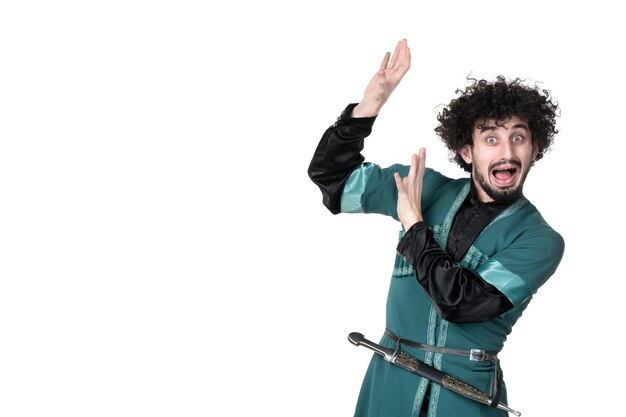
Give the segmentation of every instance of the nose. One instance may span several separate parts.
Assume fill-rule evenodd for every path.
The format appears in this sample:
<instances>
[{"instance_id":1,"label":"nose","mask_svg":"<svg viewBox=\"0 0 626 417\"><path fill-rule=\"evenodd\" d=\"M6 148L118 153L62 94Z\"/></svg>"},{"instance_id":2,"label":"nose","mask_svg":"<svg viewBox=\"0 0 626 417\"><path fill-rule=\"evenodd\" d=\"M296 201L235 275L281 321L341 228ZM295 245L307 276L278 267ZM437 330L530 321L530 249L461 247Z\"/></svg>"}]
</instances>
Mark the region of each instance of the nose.
<instances>
[{"instance_id":1,"label":"nose","mask_svg":"<svg viewBox=\"0 0 626 417\"><path fill-rule=\"evenodd\" d=\"M513 144L510 140L506 140L501 142L500 151L500 155L502 159L512 159L513 155Z\"/></svg>"}]
</instances>

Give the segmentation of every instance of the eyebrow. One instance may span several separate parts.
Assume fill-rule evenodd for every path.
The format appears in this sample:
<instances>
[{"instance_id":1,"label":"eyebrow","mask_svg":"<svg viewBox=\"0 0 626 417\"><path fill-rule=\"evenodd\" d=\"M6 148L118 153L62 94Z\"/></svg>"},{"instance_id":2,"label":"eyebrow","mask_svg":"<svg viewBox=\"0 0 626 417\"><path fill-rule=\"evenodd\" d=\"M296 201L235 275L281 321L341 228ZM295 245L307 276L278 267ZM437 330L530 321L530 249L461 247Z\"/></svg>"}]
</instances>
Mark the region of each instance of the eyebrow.
<instances>
[{"instance_id":1,"label":"eyebrow","mask_svg":"<svg viewBox=\"0 0 626 417\"><path fill-rule=\"evenodd\" d=\"M487 131L494 131L499 127L503 127L505 126L489 125L480 125L476 127L479 128L481 133ZM523 129L527 131L529 131L529 129L527 125L523 123L519 123L511 127L512 130L517 129Z\"/></svg>"}]
</instances>

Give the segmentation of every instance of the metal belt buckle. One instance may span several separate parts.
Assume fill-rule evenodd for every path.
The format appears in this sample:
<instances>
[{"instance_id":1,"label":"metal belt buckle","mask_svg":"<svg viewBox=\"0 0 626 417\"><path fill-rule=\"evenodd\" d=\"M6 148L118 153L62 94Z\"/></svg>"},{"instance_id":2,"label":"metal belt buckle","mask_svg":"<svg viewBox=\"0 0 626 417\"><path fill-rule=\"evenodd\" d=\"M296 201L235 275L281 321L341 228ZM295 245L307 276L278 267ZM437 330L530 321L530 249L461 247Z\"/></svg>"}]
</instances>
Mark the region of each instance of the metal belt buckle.
<instances>
[{"instance_id":1,"label":"metal belt buckle","mask_svg":"<svg viewBox=\"0 0 626 417\"><path fill-rule=\"evenodd\" d=\"M482 361L486 360L486 355L487 357L485 350L481 349L471 349L470 351L470 355L469 359L472 361Z\"/></svg>"}]
</instances>

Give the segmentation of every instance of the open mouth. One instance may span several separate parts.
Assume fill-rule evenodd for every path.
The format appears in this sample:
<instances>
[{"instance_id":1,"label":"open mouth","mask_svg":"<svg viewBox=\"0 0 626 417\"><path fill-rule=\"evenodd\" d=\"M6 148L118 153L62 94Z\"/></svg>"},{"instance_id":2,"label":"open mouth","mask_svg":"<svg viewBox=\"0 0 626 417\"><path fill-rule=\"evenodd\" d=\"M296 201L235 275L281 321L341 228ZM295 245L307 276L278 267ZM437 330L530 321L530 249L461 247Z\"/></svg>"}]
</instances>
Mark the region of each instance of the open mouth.
<instances>
[{"instance_id":1,"label":"open mouth","mask_svg":"<svg viewBox=\"0 0 626 417\"><path fill-rule=\"evenodd\" d=\"M517 167L508 164L505 166L501 166L491 171L492 176L494 180L495 184L501 187L506 187L512 185L515 181L516 176L519 171Z\"/></svg>"}]
</instances>

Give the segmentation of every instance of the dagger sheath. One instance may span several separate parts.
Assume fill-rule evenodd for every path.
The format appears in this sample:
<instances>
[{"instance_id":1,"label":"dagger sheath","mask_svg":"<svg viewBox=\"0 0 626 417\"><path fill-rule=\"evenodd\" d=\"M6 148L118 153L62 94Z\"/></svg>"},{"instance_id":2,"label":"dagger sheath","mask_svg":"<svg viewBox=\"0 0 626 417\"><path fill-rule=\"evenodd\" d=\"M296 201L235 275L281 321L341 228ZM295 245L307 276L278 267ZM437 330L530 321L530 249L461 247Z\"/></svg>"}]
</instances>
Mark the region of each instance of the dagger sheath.
<instances>
[{"instance_id":1,"label":"dagger sheath","mask_svg":"<svg viewBox=\"0 0 626 417\"><path fill-rule=\"evenodd\" d=\"M443 387L471 400L487 405L491 406L493 399L487 394L473 386L457 379L397 349L386 348L368 340L360 333L352 332L348 338L351 343L357 346L362 345L374 351L382 356L387 361L408 371L423 377ZM498 403L497 408L504 410L517 416L521 416L521 413L510 408L506 404Z\"/></svg>"}]
</instances>

